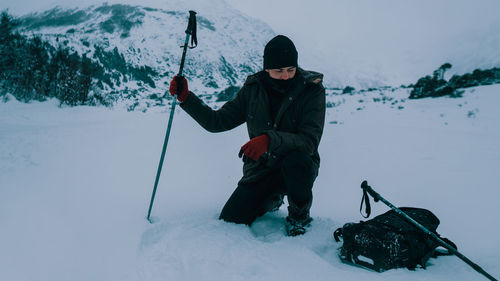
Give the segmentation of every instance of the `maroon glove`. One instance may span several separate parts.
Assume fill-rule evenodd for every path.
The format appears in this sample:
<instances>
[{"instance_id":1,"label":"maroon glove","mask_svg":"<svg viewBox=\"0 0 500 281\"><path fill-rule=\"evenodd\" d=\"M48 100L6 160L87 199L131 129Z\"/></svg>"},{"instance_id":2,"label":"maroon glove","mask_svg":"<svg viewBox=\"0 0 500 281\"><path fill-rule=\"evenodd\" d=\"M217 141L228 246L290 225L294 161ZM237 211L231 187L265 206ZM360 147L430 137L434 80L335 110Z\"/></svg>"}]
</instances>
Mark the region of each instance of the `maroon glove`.
<instances>
[{"instance_id":1,"label":"maroon glove","mask_svg":"<svg viewBox=\"0 0 500 281\"><path fill-rule=\"evenodd\" d=\"M268 149L269 141L270 141L269 137L265 134L264 134L257 137L253 138L241 147L240 154L239 152L239 157L242 157L243 154L253 160L256 161L260 158L261 155L265 153Z\"/></svg>"},{"instance_id":2,"label":"maroon glove","mask_svg":"<svg viewBox=\"0 0 500 281\"><path fill-rule=\"evenodd\" d=\"M169 91L172 96L177 95L177 98L179 102L184 102L187 98L189 94L188 83L185 77L181 76L180 77L174 76L170 84Z\"/></svg>"}]
</instances>

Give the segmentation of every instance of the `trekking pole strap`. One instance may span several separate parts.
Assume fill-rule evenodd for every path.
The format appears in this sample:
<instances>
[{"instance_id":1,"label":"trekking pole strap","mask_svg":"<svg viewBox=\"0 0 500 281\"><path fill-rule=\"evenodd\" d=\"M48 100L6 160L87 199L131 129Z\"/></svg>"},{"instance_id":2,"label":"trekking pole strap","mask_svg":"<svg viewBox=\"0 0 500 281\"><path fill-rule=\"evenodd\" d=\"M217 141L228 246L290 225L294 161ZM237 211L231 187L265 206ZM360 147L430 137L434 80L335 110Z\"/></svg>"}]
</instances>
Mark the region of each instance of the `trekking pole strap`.
<instances>
[{"instance_id":1,"label":"trekking pole strap","mask_svg":"<svg viewBox=\"0 0 500 281\"><path fill-rule=\"evenodd\" d=\"M366 190L363 190L362 201L361 199L360 209L360 213L364 218L368 218L369 217L371 213L371 209L370 200L368 194ZM366 215L364 215L362 209L363 211L363 203L365 203L365 211Z\"/></svg>"},{"instance_id":2,"label":"trekking pole strap","mask_svg":"<svg viewBox=\"0 0 500 281\"><path fill-rule=\"evenodd\" d=\"M371 213L371 207L369 198L368 194L369 194L374 198L374 202L378 202L381 197L381 196L372 189L367 183L367 181L363 181L361 185L362 190L363 188L363 193L361 202L360 207L360 211L361 215L365 218L369 217ZM362 211L363 207L363 203L365 203L365 209L366 217L365 214L364 216Z\"/></svg>"},{"instance_id":3,"label":"trekking pole strap","mask_svg":"<svg viewBox=\"0 0 500 281\"><path fill-rule=\"evenodd\" d=\"M183 52L181 57L181 61L179 69L177 76L181 77L183 72L185 59L187 50L188 47L192 49L196 47L198 43L197 41L196 24L196 12L192 11L189 11L190 14L189 19L188 26L185 32L186 34L184 45L180 47L183 48ZM191 36L191 46L188 46L189 45L189 39Z\"/></svg>"},{"instance_id":4,"label":"trekking pole strap","mask_svg":"<svg viewBox=\"0 0 500 281\"><path fill-rule=\"evenodd\" d=\"M189 18L188 26L185 32L186 34L191 35L191 46L188 47L191 49L192 49L196 47L198 43L197 40L197 31L196 12L191 10L189 12L190 15Z\"/></svg>"}]
</instances>

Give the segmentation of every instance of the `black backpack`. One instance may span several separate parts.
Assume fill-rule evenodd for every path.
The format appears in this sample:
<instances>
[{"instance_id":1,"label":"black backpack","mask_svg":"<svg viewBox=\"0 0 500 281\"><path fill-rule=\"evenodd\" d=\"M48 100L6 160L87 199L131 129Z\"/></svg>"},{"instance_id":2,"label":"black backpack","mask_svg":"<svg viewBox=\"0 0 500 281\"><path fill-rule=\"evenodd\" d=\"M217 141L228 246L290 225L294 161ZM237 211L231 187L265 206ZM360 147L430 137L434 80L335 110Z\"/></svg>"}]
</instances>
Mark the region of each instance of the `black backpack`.
<instances>
[{"instance_id":1,"label":"black backpack","mask_svg":"<svg viewBox=\"0 0 500 281\"><path fill-rule=\"evenodd\" d=\"M438 251L435 249L441 245L428 235L407 221L393 210L389 211L373 218L373 219L356 223L348 223L334 232L334 238L338 243L342 237L343 243L339 255L342 261L360 266L380 272L390 269L404 267L414 270L419 264L424 269L429 257L435 257L439 255L448 255L451 253ZM436 231L440 221L431 211L419 208L402 207L401 210L432 232L439 236ZM456 245L448 239L441 238L446 242L456 249Z\"/></svg>"}]
</instances>

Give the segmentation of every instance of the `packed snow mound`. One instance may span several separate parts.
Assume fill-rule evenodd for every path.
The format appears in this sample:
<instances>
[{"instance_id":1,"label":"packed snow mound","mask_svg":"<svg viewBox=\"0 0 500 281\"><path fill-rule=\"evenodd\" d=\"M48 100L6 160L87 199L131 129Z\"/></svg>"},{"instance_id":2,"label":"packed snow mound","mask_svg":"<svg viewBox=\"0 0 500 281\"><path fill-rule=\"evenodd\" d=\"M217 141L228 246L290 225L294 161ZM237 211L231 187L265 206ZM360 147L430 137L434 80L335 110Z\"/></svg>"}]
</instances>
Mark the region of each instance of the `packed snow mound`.
<instances>
[{"instance_id":1,"label":"packed snow mound","mask_svg":"<svg viewBox=\"0 0 500 281\"><path fill-rule=\"evenodd\" d=\"M284 236L283 224L285 213L281 211L278 213L268 214L258 220L249 228L245 226L222 222L217 219L218 214L214 213L207 215L187 213L184 217L166 221L155 222L142 236L139 254L142 266L141 280L256 280L280 278L291 280L296 280L302 278L309 280L310 273L304 270L313 266L317 268L319 264L323 269L335 274L330 262L337 267L342 267L336 256L336 246L331 236L331 227L335 224L331 220L318 218L313 223L312 230L305 236L293 238ZM304 269L299 271L292 271L292 267Z\"/></svg>"}]
</instances>

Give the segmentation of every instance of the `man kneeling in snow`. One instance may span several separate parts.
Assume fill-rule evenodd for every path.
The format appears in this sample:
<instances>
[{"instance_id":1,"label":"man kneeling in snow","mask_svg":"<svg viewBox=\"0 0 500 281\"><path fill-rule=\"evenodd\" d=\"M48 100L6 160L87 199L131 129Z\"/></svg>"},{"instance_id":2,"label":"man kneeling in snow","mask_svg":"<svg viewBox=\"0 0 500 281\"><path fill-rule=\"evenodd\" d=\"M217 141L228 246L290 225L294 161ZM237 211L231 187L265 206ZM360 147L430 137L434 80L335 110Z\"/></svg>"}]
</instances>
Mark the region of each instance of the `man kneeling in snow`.
<instances>
[{"instance_id":1,"label":"man kneeling in snow","mask_svg":"<svg viewBox=\"0 0 500 281\"><path fill-rule=\"evenodd\" d=\"M197 96L188 90L187 80L183 77L174 77L170 85L170 93L177 96L181 107L204 128L211 132L220 132L230 130L246 122L250 140L242 146L239 156L244 158L243 177L221 212L220 218L226 221L251 225L255 219L269 211L278 209L286 195L288 199L288 215L285 222L287 234L293 236L304 234L312 219L309 213L312 202L312 189L314 181L318 174L320 159L318 152L318 147L323 130L325 115L325 90L322 84L322 74L298 68L298 53L292 41L284 35L278 35L267 43L264 50L264 70L249 76L243 86L234 99L226 103L219 110L214 110L205 105Z\"/></svg>"}]
</instances>

